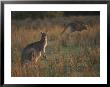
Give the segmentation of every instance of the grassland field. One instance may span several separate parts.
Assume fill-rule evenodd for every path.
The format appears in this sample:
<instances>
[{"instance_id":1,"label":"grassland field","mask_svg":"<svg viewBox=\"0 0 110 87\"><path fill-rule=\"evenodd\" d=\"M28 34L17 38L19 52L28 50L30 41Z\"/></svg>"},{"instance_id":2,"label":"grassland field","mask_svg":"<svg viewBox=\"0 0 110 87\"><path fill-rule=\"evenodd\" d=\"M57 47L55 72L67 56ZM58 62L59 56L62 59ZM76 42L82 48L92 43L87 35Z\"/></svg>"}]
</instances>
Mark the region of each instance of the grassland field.
<instances>
[{"instance_id":1,"label":"grassland field","mask_svg":"<svg viewBox=\"0 0 110 87\"><path fill-rule=\"evenodd\" d=\"M11 37L11 76L14 77L99 77L100 75L100 26L99 22L97 23L95 23L96 19L91 17L91 22L96 24L89 25L87 30L84 30L80 32L76 31L77 32L68 33L70 34L64 33L62 36L61 33L64 27L57 19L50 24L51 23L47 21L49 20L48 18L44 20L38 20L34 21L35 23L28 21L30 22L26 22L30 19L24 20L26 21L20 20L12 20ZM46 53L47 57L46 59L42 57L38 60L37 64L30 64L26 67L22 67L21 64L21 53L24 47L29 44L38 41L40 38L40 32L43 31L48 31L47 38L48 44L46 48ZM79 20L79 19L83 22L86 17L81 16L83 17L73 17L73 21L74 20ZM70 18L71 19L72 21L72 18Z\"/></svg>"}]
</instances>

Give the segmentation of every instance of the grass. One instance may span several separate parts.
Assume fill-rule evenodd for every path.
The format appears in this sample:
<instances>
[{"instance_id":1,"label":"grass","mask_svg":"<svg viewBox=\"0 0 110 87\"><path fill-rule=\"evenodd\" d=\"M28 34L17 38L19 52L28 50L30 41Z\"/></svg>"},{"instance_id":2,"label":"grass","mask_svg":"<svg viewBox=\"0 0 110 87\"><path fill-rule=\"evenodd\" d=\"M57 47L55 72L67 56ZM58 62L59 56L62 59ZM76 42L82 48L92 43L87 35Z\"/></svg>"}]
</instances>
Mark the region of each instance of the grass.
<instances>
[{"instance_id":1,"label":"grass","mask_svg":"<svg viewBox=\"0 0 110 87\"><path fill-rule=\"evenodd\" d=\"M17 28L16 25L12 24L11 39L12 40L11 47L12 52L11 55L12 55L11 62L11 76L14 77L99 77L100 75L100 32L99 25L89 26L89 28L88 30L84 30L80 32L76 32L70 33L69 34L65 33L62 35L60 34L63 28L64 27L57 26L50 28L47 27L48 31L48 45L46 49L46 53L47 57L46 59L42 57L38 60L37 64L29 64L23 67L21 65L21 53L24 47L30 43L37 41L40 39L40 31L45 31L45 26L40 29L25 29L25 27L26 26Z\"/></svg>"}]
</instances>

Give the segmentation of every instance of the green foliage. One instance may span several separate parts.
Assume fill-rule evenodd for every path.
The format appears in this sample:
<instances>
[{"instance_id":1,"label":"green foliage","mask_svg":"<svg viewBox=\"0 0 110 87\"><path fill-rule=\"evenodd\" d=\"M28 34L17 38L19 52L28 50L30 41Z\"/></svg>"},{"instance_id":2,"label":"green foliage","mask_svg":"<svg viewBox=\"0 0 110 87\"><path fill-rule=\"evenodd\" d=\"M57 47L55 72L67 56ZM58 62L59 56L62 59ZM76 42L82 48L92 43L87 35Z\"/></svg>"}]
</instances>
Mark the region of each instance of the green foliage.
<instances>
[{"instance_id":1,"label":"green foliage","mask_svg":"<svg viewBox=\"0 0 110 87\"><path fill-rule=\"evenodd\" d=\"M20 11L12 11L12 16L11 14L13 20L14 19L23 19L28 18L28 17L33 19L36 18L41 18L41 19L46 17L50 18L57 17L62 17L64 13L64 12L59 11L61 12L50 11L44 12L46 11L38 11L32 12L22 11L18 12Z\"/></svg>"},{"instance_id":2,"label":"green foliage","mask_svg":"<svg viewBox=\"0 0 110 87\"><path fill-rule=\"evenodd\" d=\"M49 18L53 18L54 16L54 18L58 17L62 17L67 16L65 17L70 16L74 16L72 15L76 16L80 16L85 15L85 16L89 15L87 16L95 15L99 15L99 12L98 11L94 12L96 11L86 11L88 12L84 11L86 12L82 11L84 12L78 11L12 11L11 14L12 19L19 19L32 18L32 19L39 18L43 19L44 18L48 17Z\"/></svg>"},{"instance_id":3,"label":"green foliage","mask_svg":"<svg viewBox=\"0 0 110 87\"><path fill-rule=\"evenodd\" d=\"M50 17L60 17L64 16L64 12L58 11L60 12L56 11L58 12L53 11L51 12L50 10L48 13L47 11L47 16Z\"/></svg>"}]
</instances>

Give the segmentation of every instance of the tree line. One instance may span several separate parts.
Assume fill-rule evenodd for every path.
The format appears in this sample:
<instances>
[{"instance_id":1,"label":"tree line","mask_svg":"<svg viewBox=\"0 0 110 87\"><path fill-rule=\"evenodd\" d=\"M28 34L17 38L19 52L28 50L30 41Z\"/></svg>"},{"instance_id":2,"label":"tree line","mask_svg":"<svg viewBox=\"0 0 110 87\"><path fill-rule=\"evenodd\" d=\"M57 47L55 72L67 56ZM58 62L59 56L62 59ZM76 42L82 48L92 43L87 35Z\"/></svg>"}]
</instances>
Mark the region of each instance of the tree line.
<instances>
[{"instance_id":1,"label":"tree line","mask_svg":"<svg viewBox=\"0 0 110 87\"><path fill-rule=\"evenodd\" d=\"M80 16L85 15L87 16L88 14L89 16L92 15L100 15L100 12L98 11L12 11L11 14L11 18L14 19L24 19L29 17L33 19L37 18L41 18L42 19L46 17L51 18L59 17L70 16L75 16L73 15L78 16L82 15Z\"/></svg>"}]
</instances>

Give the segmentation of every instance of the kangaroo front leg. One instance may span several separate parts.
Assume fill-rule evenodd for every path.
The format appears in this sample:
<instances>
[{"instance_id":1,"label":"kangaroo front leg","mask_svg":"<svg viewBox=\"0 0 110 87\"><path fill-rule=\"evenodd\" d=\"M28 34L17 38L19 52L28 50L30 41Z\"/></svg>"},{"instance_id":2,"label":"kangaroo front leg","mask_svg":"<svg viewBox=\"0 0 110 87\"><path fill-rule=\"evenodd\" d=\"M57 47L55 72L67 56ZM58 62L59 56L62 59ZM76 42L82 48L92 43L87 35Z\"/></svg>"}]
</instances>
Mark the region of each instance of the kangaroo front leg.
<instances>
[{"instance_id":1,"label":"kangaroo front leg","mask_svg":"<svg viewBox=\"0 0 110 87\"><path fill-rule=\"evenodd\" d=\"M45 49L44 47L43 52L45 55Z\"/></svg>"},{"instance_id":2,"label":"kangaroo front leg","mask_svg":"<svg viewBox=\"0 0 110 87\"><path fill-rule=\"evenodd\" d=\"M43 48L43 57L46 58L45 48L44 50Z\"/></svg>"}]
</instances>

